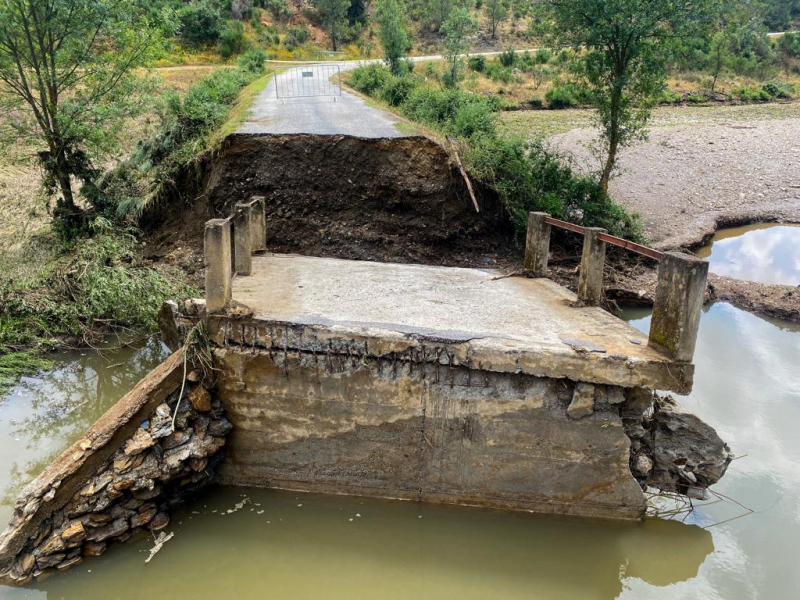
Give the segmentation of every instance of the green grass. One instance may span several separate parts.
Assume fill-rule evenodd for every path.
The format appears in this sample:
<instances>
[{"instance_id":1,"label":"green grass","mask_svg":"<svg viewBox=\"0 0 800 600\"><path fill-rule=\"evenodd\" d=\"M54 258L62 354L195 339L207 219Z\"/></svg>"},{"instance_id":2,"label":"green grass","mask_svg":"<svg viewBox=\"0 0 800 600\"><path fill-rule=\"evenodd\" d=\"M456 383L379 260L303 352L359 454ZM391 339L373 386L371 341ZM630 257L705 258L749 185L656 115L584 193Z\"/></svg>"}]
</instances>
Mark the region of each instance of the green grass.
<instances>
[{"instance_id":1,"label":"green grass","mask_svg":"<svg viewBox=\"0 0 800 600\"><path fill-rule=\"evenodd\" d=\"M226 137L236 132L246 120L255 101L259 94L264 91L275 74L274 72L268 72L245 87L239 95L237 101L233 104L227 117L220 127L213 132L208 138L206 142L206 149L212 149L218 147Z\"/></svg>"}]
</instances>

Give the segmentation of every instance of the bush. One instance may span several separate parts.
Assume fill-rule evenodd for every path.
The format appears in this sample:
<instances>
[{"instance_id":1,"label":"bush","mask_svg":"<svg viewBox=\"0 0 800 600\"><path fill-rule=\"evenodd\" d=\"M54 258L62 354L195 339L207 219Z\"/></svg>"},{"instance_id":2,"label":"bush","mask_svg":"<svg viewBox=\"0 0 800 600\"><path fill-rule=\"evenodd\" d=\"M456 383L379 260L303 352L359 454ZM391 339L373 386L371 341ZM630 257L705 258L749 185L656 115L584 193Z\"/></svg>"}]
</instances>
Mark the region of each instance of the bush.
<instances>
[{"instance_id":1,"label":"bush","mask_svg":"<svg viewBox=\"0 0 800 600\"><path fill-rule=\"evenodd\" d=\"M757 103L768 102L773 99L770 94L762 88L743 86L732 90L732 96L743 102L750 103Z\"/></svg>"},{"instance_id":2,"label":"bush","mask_svg":"<svg viewBox=\"0 0 800 600\"><path fill-rule=\"evenodd\" d=\"M496 120L491 106L485 102L469 102L456 107L452 122L448 127L452 135L469 139L476 135L481 135L494 134L496 127Z\"/></svg>"},{"instance_id":3,"label":"bush","mask_svg":"<svg viewBox=\"0 0 800 600\"><path fill-rule=\"evenodd\" d=\"M506 49L499 54L498 58L501 64L506 67L512 67L516 64L517 58L516 52L512 49Z\"/></svg>"},{"instance_id":4,"label":"bush","mask_svg":"<svg viewBox=\"0 0 800 600\"><path fill-rule=\"evenodd\" d=\"M562 109L574 106L576 102L571 86L557 86L548 90L545 95L548 105L552 109Z\"/></svg>"},{"instance_id":5,"label":"bush","mask_svg":"<svg viewBox=\"0 0 800 600\"><path fill-rule=\"evenodd\" d=\"M243 24L239 21L230 21L220 36L220 53L223 58L227 59L235 55L243 53L247 48L248 44L245 37Z\"/></svg>"},{"instance_id":6,"label":"bush","mask_svg":"<svg viewBox=\"0 0 800 600\"><path fill-rule=\"evenodd\" d=\"M485 73L492 81L506 83L511 83L514 78L512 68L504 66L500 61L492 61L486 65Z\"/></svg>"},{"instance_id":7,"label":"bush","mask_svg":"<svg viewBox=\"0 0 800 600\"><path fill-rule=\"evenodd\" d=\"M264 8L271 14L276 21L288 21L291 17L293 13L291 7L287 4L286 0L265 0L263 3Z\"/></svg>"},{"instance_id":8,"label":"bush","mask_svg":"<svg viewBox=\"0 0 800 600\"><path fill-rule=\"evenodd\" d=\"M357 68L353 71L350 79L350 83L354 89L369 96L373 96L384 87L391 77L391 74L388 68L381 64L374 63L369 65Z\"/></svg>"},{"instance_id":9,"label":"bush","mask_svg":"<svg viewBox=\"0 0 800 600\"><path fill-rule=\"evenodd\" d=\"M662 104L678 104L683 100L682 95L676 93L669 89L664 89L659 97L658 102Z\"/></svg>"},{"instance_id":10,"label":"bush","mask_svg":"<svg viewBox=\"0 0 800 600\"><path fill-rule=\"evenodd\" d=\"M237 63L239 68L260 75L266 73L265 63L267 59L267 54L262 48L252 48L239 57Z\"/></svg>"},{"instance_id":11,"label":"bush","mask_svg":"<svg viewBox=\"0 0 800 600\"><path fill-rule=\"evenodd\" d=\"M471 56L468 60L468 66L470 70L477 72L484 72L486 66L486 62L484 56Z\"/></svg>"},{"instance_id":12,"label":"bush","mask_svg":"<svg viewBox=\"0 0 800 600\"><path fill-rule=\"evenodd\" d=\"M689 103L698 104L704 103L708 101L708 98L704 95L695 93L691 93L687 95L687 100Z\"/></svg>"},{"instance_id":13,"label":"bush","mask_svg":"<svg viewBox=\"0 0 800 600\"><path fill-rule=\"evenodd\" d=\"M553 56L552 50L546 49L541 49L536 52L534 59L537 64L542 65L546 64L550 62Z\"/></svg>"},{"instance_id":14,"label":"bush","mask_svg":"<svg viewBox=\"0 0 800 600\"><path fill-rule=\"evenodd\" d=\"M388 80L381 87L379 93L382 99L392 106L399 106L406 102L410 93L417 85L416 81L410 76L390 76Z\"/></svg>"},{"instance_id":15,"label":"bush","mask_svg":"<svg viewBox=\"0 0 800 600\"><path fill-rule=\"evenodd\" d=\"M284 46L291 51L305 43L309 38L309 33L305 28L299 27L288 29L284 39Z\"/></svg>"},{"instance_id":16,"label":"bush","mask_svg":"<svg viewBox=\"0 0 800 600\"><path fill-rule=\"evenodd\" d=\"M220 38L222 27L222 19L218 10L205 2L198 2L187 5L179 10L177 14L179 25L179 35L189 43L196 46L205 44L214 43Z\"/></svg>"},{"instance_id":17,"label":"bush","mask_svg":"<svg viewBox=\"0 0 800 600\"><path fill-rule=\"evenodd\" d=\"M762 90L774 98L779 99L791 99L796 92L795 85L791 83L775 81L771 81L766 83L762 86Z\"/></svg>"}]
</instances>

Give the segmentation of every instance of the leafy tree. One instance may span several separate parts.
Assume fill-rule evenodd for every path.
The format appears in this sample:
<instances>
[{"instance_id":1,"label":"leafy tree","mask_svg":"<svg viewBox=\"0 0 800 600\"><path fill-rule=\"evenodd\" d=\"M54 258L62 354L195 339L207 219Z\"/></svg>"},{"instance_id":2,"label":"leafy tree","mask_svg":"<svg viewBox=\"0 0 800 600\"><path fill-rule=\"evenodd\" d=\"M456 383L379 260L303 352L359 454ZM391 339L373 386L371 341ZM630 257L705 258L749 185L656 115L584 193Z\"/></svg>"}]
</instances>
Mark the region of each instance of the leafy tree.
<instances>
[{"instance_id":1,"label":"leafy tree","mask_svg":"<svg viewBox=\"0 0 800 600\"><path fill-rule=\"evenodd\" d=\"M73 178L83 181L83 195L90 200L100 201L96 182L99 172L93 165L93 159L101 158L114 148L115 136L127 115L135 114L141 99L136 93L138 79L132 72L153 59L162 46L162 29L150 25L138 12L134 0L6 0L0 4L0 101L3 113L14 115L0 132L0 141L8 144L22 142L39 146L38 156L43 169L45 187L49 194L58 195L54 215L63 232L71 234L84 221L85 213L76 203Z\"/></svg>"},{"instance_id":2,"label":"leafy tree","mask_svg":"<svg viewBox=\"0 0 800 600\"><path fill-rule=\"evenodd\" d=\"M434 32L435 31L443 32L443 26L445 22L451 14L454 9L464 7L466 3L465 0L427 0L424 8L425 18Z\"/></svg>"},{"instance_id":3,"label":"leafy tree","mask_svg":"<svg viewBox=\"0 0 800 600\"><path fill-rule=\"evenodd\" d=\"M491 30L491 35L493 39L497 39L497 27L500 22L506 20L508 17L509 10L504 0L485 0L484 5L485 14Z\"/></svg>"},{"instance_id":4,"label":"leafy tree","mask_svg":"<svg viewBox=\"0 0 800 600\"><path fill-rule=\"evenodd\" d=\"M347 11L347 18L349 25L364 25L367 21L366 0L350 0L350 5Z\"/></svg>"},{"instance_id":5,"label":"leafy tree","mask_svg":"<svg viewBox=\"0 0 800 600\"><path fill-rule=\"evenodd\" d=\"M231 15L234 20L242 20L248 17L252 9L252 0L231 0Z\"/></svg>"},{"instance_id":6,"label":"leafy tree","mask_svg":"<svg viewBox=\"0 0 800 600\"><path fill-rule=\"evenodd\" d=\"M442 31L445 35L445 59L448 65L448 70L443 81L449 87L455 87L459 81L464 62L464 56L469 50L468 36L477 31L477 23L470 15L469 11L465 8L456 8L442 26Z\"/></svg>"},{"instance_id":7,"label":"leafy tree","mask_svg":"<svg viewBox=\"0 0 800 600\"><path fill-rule=\"evenodd\" d=\"M396 75L400 73L402 66L402 58L406 55L409 45L409 38L405 27L402 7L397 0L378 0L376 13L379 30L378 36L384 51L384 57L392 73Z\"/></svg>"},{"instance_id":8,"label":"leafy tree","mask_svg":"<svg viewBox=\"0 0 800 600\"><path fill-rule=\"evenodd\" d=\"M293 13L292 10L285 0L263 0L262 5L273 17L278 22L286 23L291 18Z\"/></svg>"},{"instance_id":9,"label":"leafy tree","mask_svg":"<svg viewBox=\"0 0 800 600\"><path fill-rule=\"evenodd\" d=\"M214 43L219 39L222 28L222 19L219 11L206 2L197 2L186 5L178 13L178 18L180 25L179 34L188 42L193 45L198 46L203 44Z\"/></svg>"},{"instance_id":10,"label":"leafy tree","mask_svg":"<svg viewBox=\"0 0 800 600\"><path fill-rule=\"evenodd\" d=\"M706 23L715 12L718 0L542 0L540 6L542 21L553 41L575 49L580 68L590 87L598 108L601 129L600 146L602 165L600 180L603 191L607 190L620 149L646 136L646 128L654 99L663 91L666 78L664 44L672 38L691 35L700 24Z\"/></svg>"},{"instance_id":11,"label":"leafy tree","mask_svg":"<svg viewBox=\"0 0 800 600\"><path fill-rule=\"evenodd\" d=\"M330 37L332 50L336 51L341 37L347 28L347 12L350 6L350 0L311 0L311 3L318 12L324 25L328 30Z\"/></svg>"}]
</instances>

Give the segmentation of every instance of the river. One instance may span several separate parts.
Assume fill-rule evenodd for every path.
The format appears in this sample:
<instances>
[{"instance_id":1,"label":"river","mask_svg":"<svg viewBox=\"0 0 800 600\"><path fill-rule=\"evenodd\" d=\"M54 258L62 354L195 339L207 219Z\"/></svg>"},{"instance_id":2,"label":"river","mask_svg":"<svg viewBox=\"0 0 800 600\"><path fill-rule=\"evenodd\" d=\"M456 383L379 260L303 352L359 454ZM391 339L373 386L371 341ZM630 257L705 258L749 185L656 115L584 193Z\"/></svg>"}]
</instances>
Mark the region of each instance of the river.
<instances>
[{"instance_id":1,"label":"river","mask_svg":"<svg viewBox=\"0 0 800 600\"><path fill-rule=\"evenodd\" d=\"M800 582L800 435L800 326L766 320L722 303L704 310L698 339L696 389L680 402L713 425L738 456L715 491L733 500L700 503L695 511L676 520L648 519L641 523L620 523L391 501L215 487L176 513L168 530L176 535L147 563L153 539L145 537L121 545L68 571L22 589L0 588L0 599L128 600L185 597L200 600L233 596L240 599L287 598L298 599L409 598L610 600L614 598L631 599L777 600L797 597ZM25 379L0 402L0 485L4 491L0 519L7 521L16 492L163 357L167 350L152 340L144 345L115 352L89 350L56 356L61 366L50 372ZM631 310L626 316L640 329L648 328L649 313Z\"/></svg>"}]
</instances>

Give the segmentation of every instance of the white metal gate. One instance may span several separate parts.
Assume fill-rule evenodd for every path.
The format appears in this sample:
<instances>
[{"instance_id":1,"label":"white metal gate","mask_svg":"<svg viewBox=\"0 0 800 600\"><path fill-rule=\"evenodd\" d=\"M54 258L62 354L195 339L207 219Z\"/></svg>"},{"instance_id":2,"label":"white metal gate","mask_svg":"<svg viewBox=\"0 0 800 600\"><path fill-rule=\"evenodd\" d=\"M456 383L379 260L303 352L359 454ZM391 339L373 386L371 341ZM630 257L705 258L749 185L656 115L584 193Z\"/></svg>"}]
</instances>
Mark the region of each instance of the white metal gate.
<instances>
[{"instance_id":1,"label":"white metal gate","mask_svg":"<svg viewBox=\"0 0 800 600\"><path fill-rule=\"evenodd\" d=\"M339 65L318 64L292 68L276 75L275 82L277 99L331 96L336 97L341 95L341 71Z\"/></svg>"}]
</instances>

